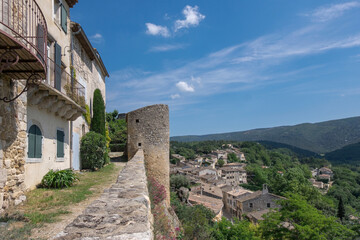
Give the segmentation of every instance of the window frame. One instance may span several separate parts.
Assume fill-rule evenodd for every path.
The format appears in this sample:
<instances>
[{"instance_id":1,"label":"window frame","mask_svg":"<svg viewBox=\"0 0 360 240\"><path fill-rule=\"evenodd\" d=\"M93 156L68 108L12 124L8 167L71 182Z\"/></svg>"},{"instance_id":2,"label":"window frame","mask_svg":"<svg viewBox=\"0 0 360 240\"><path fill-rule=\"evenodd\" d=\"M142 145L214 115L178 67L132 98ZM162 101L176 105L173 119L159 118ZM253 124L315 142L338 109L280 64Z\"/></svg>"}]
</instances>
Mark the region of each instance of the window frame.
<instances>
[{"instance_id":1,"label":"window frame","mask_svg":"<svg viewBox=\"0 0 360 240\"><path fill-rule=\"evenodd\" d=\"M65 160L65 135L66 137L64 129L60 128L57 128L56 131L56 161L59 162L64 162ZM58 132L62 132L63 134L63 141L62 145L63 144L62 148L63 152L63 156L59 156L58 147L59 141L58 136Z\"/></svg>"},{"instance_id":2,"label":"window frame","mask_svg":"<svg viewBox=\"0 0 360 240\"><path fill-rule=\"evenodd\" d=\"M26 162L29 163L35 163L42 162L43 156L43 145L44 140L43 131L40 126L40 124L36 123L30 123L28 128L27 131L27 139L26 137L27 145ZM30 139L29 138L30 130L33 126L37 127L39 129L41 137L40 139L41 139L40 153L40 157L30 157L29 154ZM36 155L36 151L35 149L34 155ZM35 140L35 145L33 146L36 146L36 142ZM35 148L36 150L36 147Z\"/></svg>"}]
</instances>

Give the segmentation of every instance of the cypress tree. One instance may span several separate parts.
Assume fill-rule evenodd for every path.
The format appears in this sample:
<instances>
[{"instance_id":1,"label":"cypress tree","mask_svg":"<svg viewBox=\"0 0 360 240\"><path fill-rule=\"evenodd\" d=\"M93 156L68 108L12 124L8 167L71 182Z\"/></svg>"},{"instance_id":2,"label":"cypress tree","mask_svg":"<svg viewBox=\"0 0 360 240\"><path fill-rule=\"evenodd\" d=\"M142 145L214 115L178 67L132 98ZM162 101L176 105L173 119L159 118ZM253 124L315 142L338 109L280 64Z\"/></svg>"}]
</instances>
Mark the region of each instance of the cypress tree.
<instances>
[{"instance_id":1,"label":"cypress tree","mask_svg":"<svg viewBox=\"0 0 360 240\"><path fill-rule=\"evenodd\" d=\"M337 215L339 219L340 217L341 222L345 216L345 210L343 202L342 197L340 197L338 206L338 210Z\"/></svg>"},{"instance_id":2,"label":"cypress tree","mask_svg":"<svg viewBox=\"0 0 360 240\"><path fill-rule=\"evenodd\" d=\"M105 136L105 107L103 98L100 90L98 89L97 88L94 92L93 103L93 117L92 117L90 130L96 132Z\"/></svg>"}]
</instances>

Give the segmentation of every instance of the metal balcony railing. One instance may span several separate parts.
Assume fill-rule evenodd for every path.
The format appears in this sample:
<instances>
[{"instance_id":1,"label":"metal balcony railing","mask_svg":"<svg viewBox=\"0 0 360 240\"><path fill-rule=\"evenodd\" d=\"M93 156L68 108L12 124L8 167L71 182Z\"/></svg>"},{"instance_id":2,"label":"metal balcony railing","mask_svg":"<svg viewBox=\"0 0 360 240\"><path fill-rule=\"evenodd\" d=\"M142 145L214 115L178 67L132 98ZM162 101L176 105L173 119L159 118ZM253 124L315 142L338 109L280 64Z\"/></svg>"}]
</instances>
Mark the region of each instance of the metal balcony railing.
<instances>
[{"instance_id":1,"label":"metal balcony railing","mask_svg":"<svg viewBox=\"0 0 360 240\"><path fill-rule=\"evenodd\" d=\"M51 58L47 58L47 66L48 64L47 77L45 83L66 95L79 105L85 107L86 102L85 101L85 87L77 81L75 76L72 77L71 74L67 73L63 67L56 64Z\"/></svg>"},{"instance_id":2,"label":"metal balcony railing","mask_svg":"<svg viewBox=\"0 0 360 240\"><path fill-rule=\"evenodd\" d=\"M47 39L47 25L43 14L35 0L0 0L0 30L1 36L6 36L6 38L1 37L0 48L7 51L12 50L17 50L17 56L16 67L7 71L12 77L21 79L29 74L37 73L42 77L44 77L46 73ZM18 51L25 48L32 56L30 59L24 52ZM41 63L42 67L36 69L36 65L31 65L35 62Z\"/></svg>"}]
</instances>

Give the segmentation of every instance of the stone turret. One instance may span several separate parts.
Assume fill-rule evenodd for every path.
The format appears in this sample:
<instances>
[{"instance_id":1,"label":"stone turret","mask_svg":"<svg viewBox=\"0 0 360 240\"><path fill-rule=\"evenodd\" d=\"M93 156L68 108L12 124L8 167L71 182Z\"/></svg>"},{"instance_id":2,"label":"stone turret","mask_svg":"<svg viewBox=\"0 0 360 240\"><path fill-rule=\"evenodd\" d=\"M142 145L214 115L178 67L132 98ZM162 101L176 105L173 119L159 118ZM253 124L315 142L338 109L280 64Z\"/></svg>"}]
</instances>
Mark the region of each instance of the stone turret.
<instances>
[{"instance_id":1,"label":"stone turret","mask_svg":"<svg viewBox=\"0 0 360 240\"><path fill-rule=\"evenodd\" d=\"M167 192L166 203L170 206L169 175L169 109L167 105L160 104L156 105L148 106L128 113L126 117L128 130L127 149L128 158L130 159L134 156L138 149L142 149L144 151L145 165L148 177L151 177L164 186Z\"/></svg>"}]
</instances>

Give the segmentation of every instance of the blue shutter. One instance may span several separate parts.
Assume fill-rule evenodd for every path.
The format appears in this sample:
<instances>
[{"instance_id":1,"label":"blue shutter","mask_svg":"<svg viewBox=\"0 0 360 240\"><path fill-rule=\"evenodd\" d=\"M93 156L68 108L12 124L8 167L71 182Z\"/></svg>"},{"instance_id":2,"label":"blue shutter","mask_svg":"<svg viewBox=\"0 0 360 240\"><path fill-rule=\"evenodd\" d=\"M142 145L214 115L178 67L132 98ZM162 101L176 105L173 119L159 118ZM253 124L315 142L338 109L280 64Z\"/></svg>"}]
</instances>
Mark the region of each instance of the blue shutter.
<instances>
[{"instance_id":1,"label":"blue shutter","mask_svg":"<svg viewBox=\"0 0 360 240\"><path fill-rule=\"evenodd\" d=\"M35 125L36 129L35 142L35 158L41 158L42 156L42 134L40 128Z\"/></svg>"},{"instance_id":2,"label":"blue shutter","mask_svg":"<svg viewBox=\"0 0 360 240\"><path fill-rule=\"evenodd\" d=\"M44 39L45 39L45 33L44 29L42 25L38 24L37 29L37 47L39 51L37 54L37 55L44 64L45 62L45 49L46 47Z\"/></svg>"},{"instance_id":3,"label":"blue shutter","mask_svg":"<svg viewBox=\"0 0 360 240\"><path fill-rule=\"evenodd\" d=\"M65 33L67 33L67 12L64 6L65 5L61 5L61 26Z\"/></svg>"},{"instance_id":4,"label":"blue shutter","mask_svg":"<svg viewBox=\"0 0 360 240\"><path fill-rule=\"evenodd\" d=\"M55 86L54 86L57 90L61 91L61 46L56 43L55 44L55 69L54 67L55 75Z\"/></svg>"},{"instance_id":5,"label":"blue shutter","mask_svg":"<svg viewBox=\"0 0 360 240\"><path fill-rule=\"evenodd\" d=\"M34 158L35 156L35 140L36 130L36 126L34 125L32 125L29 130L28 135L28 158Z\"/></svg>"},{"instance_id":6,"label":"blue shutter","mask_svg":"<svg viewBox=\"0 0 360 240\"><path fill-rule=\"evenodd\" d=\"M57 157L59 158L63 158L64 156L64 135L65 135L63 131L57 130Z\"/></svg>"}]
</instances>

